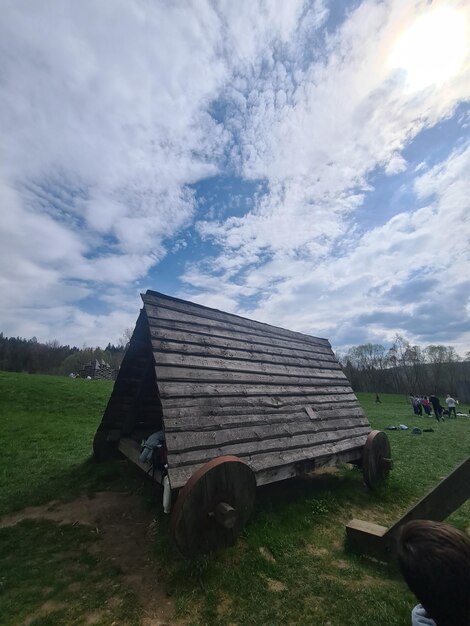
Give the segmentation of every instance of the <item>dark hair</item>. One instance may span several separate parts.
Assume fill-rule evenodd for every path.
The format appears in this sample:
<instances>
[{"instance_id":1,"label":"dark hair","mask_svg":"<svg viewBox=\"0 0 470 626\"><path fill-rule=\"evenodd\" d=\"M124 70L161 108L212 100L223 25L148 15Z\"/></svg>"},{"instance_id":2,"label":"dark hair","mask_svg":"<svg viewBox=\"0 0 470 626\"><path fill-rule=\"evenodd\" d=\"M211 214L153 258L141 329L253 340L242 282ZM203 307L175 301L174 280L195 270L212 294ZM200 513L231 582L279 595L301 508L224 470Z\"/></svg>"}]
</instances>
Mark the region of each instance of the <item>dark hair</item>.
<instances>
[{"instance_id":1,"label":"dark hair","mask_svg":"<svg viewBox=\"0 0 470 626\"><path fill-rule=\"evenodd\" d=\"M468 626L470 622L470 540L465 534L451 526L443 523L424 520L416 520L407 523L403 528L398 538L397 555L400 568L405 581L431 618L440 626Z\"/></svg>"}]
</instances>

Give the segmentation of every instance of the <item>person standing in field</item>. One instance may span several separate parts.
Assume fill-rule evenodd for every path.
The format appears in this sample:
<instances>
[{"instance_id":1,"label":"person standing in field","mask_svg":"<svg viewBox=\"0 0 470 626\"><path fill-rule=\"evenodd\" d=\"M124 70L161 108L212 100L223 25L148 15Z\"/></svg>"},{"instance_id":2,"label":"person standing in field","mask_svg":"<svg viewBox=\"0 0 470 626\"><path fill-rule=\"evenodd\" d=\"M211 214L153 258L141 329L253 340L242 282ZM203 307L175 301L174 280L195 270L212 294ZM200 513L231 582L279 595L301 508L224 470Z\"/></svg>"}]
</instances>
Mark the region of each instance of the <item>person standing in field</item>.
<instances>
[{"instance_id":1,"label":"person standing in field","mask_svg":"<svg viewBox=\"0 0 470 626\"><path fill-rule=\"evenodd\" d=\"M437 396L433 394L433 395L429 396L429 400L432 405L437 422L441 420L442 412L442 408L440 404L440 400Z\"/></svg>"},{"instance_id":2,"label":"person standing in field","mask_svg":"<svg viewBox=\"0 0 470 626\"><path fill-rule=\"evenodd\" d=\"M423 408L427 416L430 416L431 412L431 406L429 400L427 396L424 396L421 401Z\"/></svg>"},{"instance_id":3,"label":"person standing in field","mask_svg":"<svg viewBox=\"0 0 470 626\"><path fill-rule=\"evenodd\" d=\"M454 417L456 417L456 402L448 393L445 401L448 409L449 414L449 418L451 415L453 411Z\"/></svg>"},{"instance_id":4,"label":"person standing in field","mask_svg":"<svg viewBox=\"0 0 470 626\"><path fill-rule=\"evenodd\" d=\"M419 396L415 396L415 403L416 409L415 411L416 415L422 416L422 407L421 400Z\"/></svg>"}]
</instances>

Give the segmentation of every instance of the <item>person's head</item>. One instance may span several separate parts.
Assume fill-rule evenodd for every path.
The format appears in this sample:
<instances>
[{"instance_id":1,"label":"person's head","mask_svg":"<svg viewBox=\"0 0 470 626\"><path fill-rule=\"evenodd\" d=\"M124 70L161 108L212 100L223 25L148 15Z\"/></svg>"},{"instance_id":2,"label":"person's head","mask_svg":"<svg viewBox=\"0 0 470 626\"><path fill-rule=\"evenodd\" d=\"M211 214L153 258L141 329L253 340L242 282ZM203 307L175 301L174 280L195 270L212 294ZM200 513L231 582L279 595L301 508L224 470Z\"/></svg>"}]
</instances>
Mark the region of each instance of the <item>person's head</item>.
<instances>
[{"instance_id":1,"label":"person's head","mask_svg":"<svg viewBox=\"0 0 470 626\"><path fill-rule=\"evenodd\" d=\"M464 533L444 523L422 520L417 520L406 523L398 538L397 554L399 566L406 583L430 616L438 626L468 626L470 622L470 540Z\"/></svg>"}]
</instances>

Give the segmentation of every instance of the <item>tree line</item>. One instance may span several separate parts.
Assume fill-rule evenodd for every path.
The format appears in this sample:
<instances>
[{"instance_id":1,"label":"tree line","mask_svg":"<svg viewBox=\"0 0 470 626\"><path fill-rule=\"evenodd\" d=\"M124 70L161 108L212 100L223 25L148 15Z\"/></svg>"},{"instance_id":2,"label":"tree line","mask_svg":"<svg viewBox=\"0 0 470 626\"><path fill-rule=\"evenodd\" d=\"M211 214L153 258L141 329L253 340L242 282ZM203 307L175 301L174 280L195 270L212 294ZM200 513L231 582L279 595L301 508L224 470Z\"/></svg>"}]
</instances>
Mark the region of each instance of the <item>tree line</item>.
<instances>
[{"instance_id":1,"label":"tree line","mask_svg":"<svg viewBox=\"0 0 470 626\"><path fill-rule=\"evenodd\" d=\"M395 339L391 347L387 348L382 345L369 343L353 347L343 354L337 354L338 359L354 391L425 394L457 394L459 381L470 381L470 351L461 357L452 346L438 345L429 345L423 348L412 344L400 335L396 335Z\"/></svg>"},{"instance_id":2,"label":"tree line","mask_svg":"<svg viewBox=\"0 0 470 626\"><path fill-rule=\"evenodd\" d=\"M75 346L61 345L57 340L41 343L34 337L30 339L6 337L0 332L0 370L18 372L63 375L68 375L73 372L78 373L86 364L95 359L103 360L115 369L119 369L127 343L126 335L117 346L109 342L105 349L100 348L86 347L79 348Z\"/></svg>"},{"instance_id":3,"label":"tree line","mask_svg":"<svg viewBox=\"0 0 470 626\"><path fill-rule=\"evenodd\" d=\"M470 381L470 351L462 358L452 346L438 345L429 345L423 348L414 345L398 334L390 347L369 343L351 347L346 353L337 353L337 357L354 391L394 393L443 394L447 393L456 394L459 381ZM0 332L0 370L20 372L63 375L79 372L86 364L95 359L103 360L116 370L119 368L132 333L132 329L126 329L117 346L110 343L104 348L79 347L59 344L57 340L41 343L34 337L30 339L6 337Z\"/></svg>"}]
</instances>

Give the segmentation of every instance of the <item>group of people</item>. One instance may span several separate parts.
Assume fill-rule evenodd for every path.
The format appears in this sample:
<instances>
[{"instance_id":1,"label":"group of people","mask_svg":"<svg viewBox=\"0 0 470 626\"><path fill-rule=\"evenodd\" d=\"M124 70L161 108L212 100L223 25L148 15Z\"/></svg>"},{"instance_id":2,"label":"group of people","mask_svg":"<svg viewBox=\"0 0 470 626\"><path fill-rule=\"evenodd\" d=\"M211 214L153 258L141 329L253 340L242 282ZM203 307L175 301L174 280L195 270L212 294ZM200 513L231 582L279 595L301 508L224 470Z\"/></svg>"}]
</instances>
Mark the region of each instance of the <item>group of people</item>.
<instances>
[{"instance_id":1,"label":"group of people","mask_svg":"<svg viewBox=\"0 0 470 626\"><path fill-rule=\"evenodd\" d=\"M425 396L421 396L410 394L409 398L415 415L423 416L423 410L426 415L430 416L433 411L437 421L443 420L445 415L451 416L453 414L456 418L456 406L459 402L447 394L445 402L447 407L445 410L441 403L439 397L435 395Z\"/></svg>"}]
</instances>

